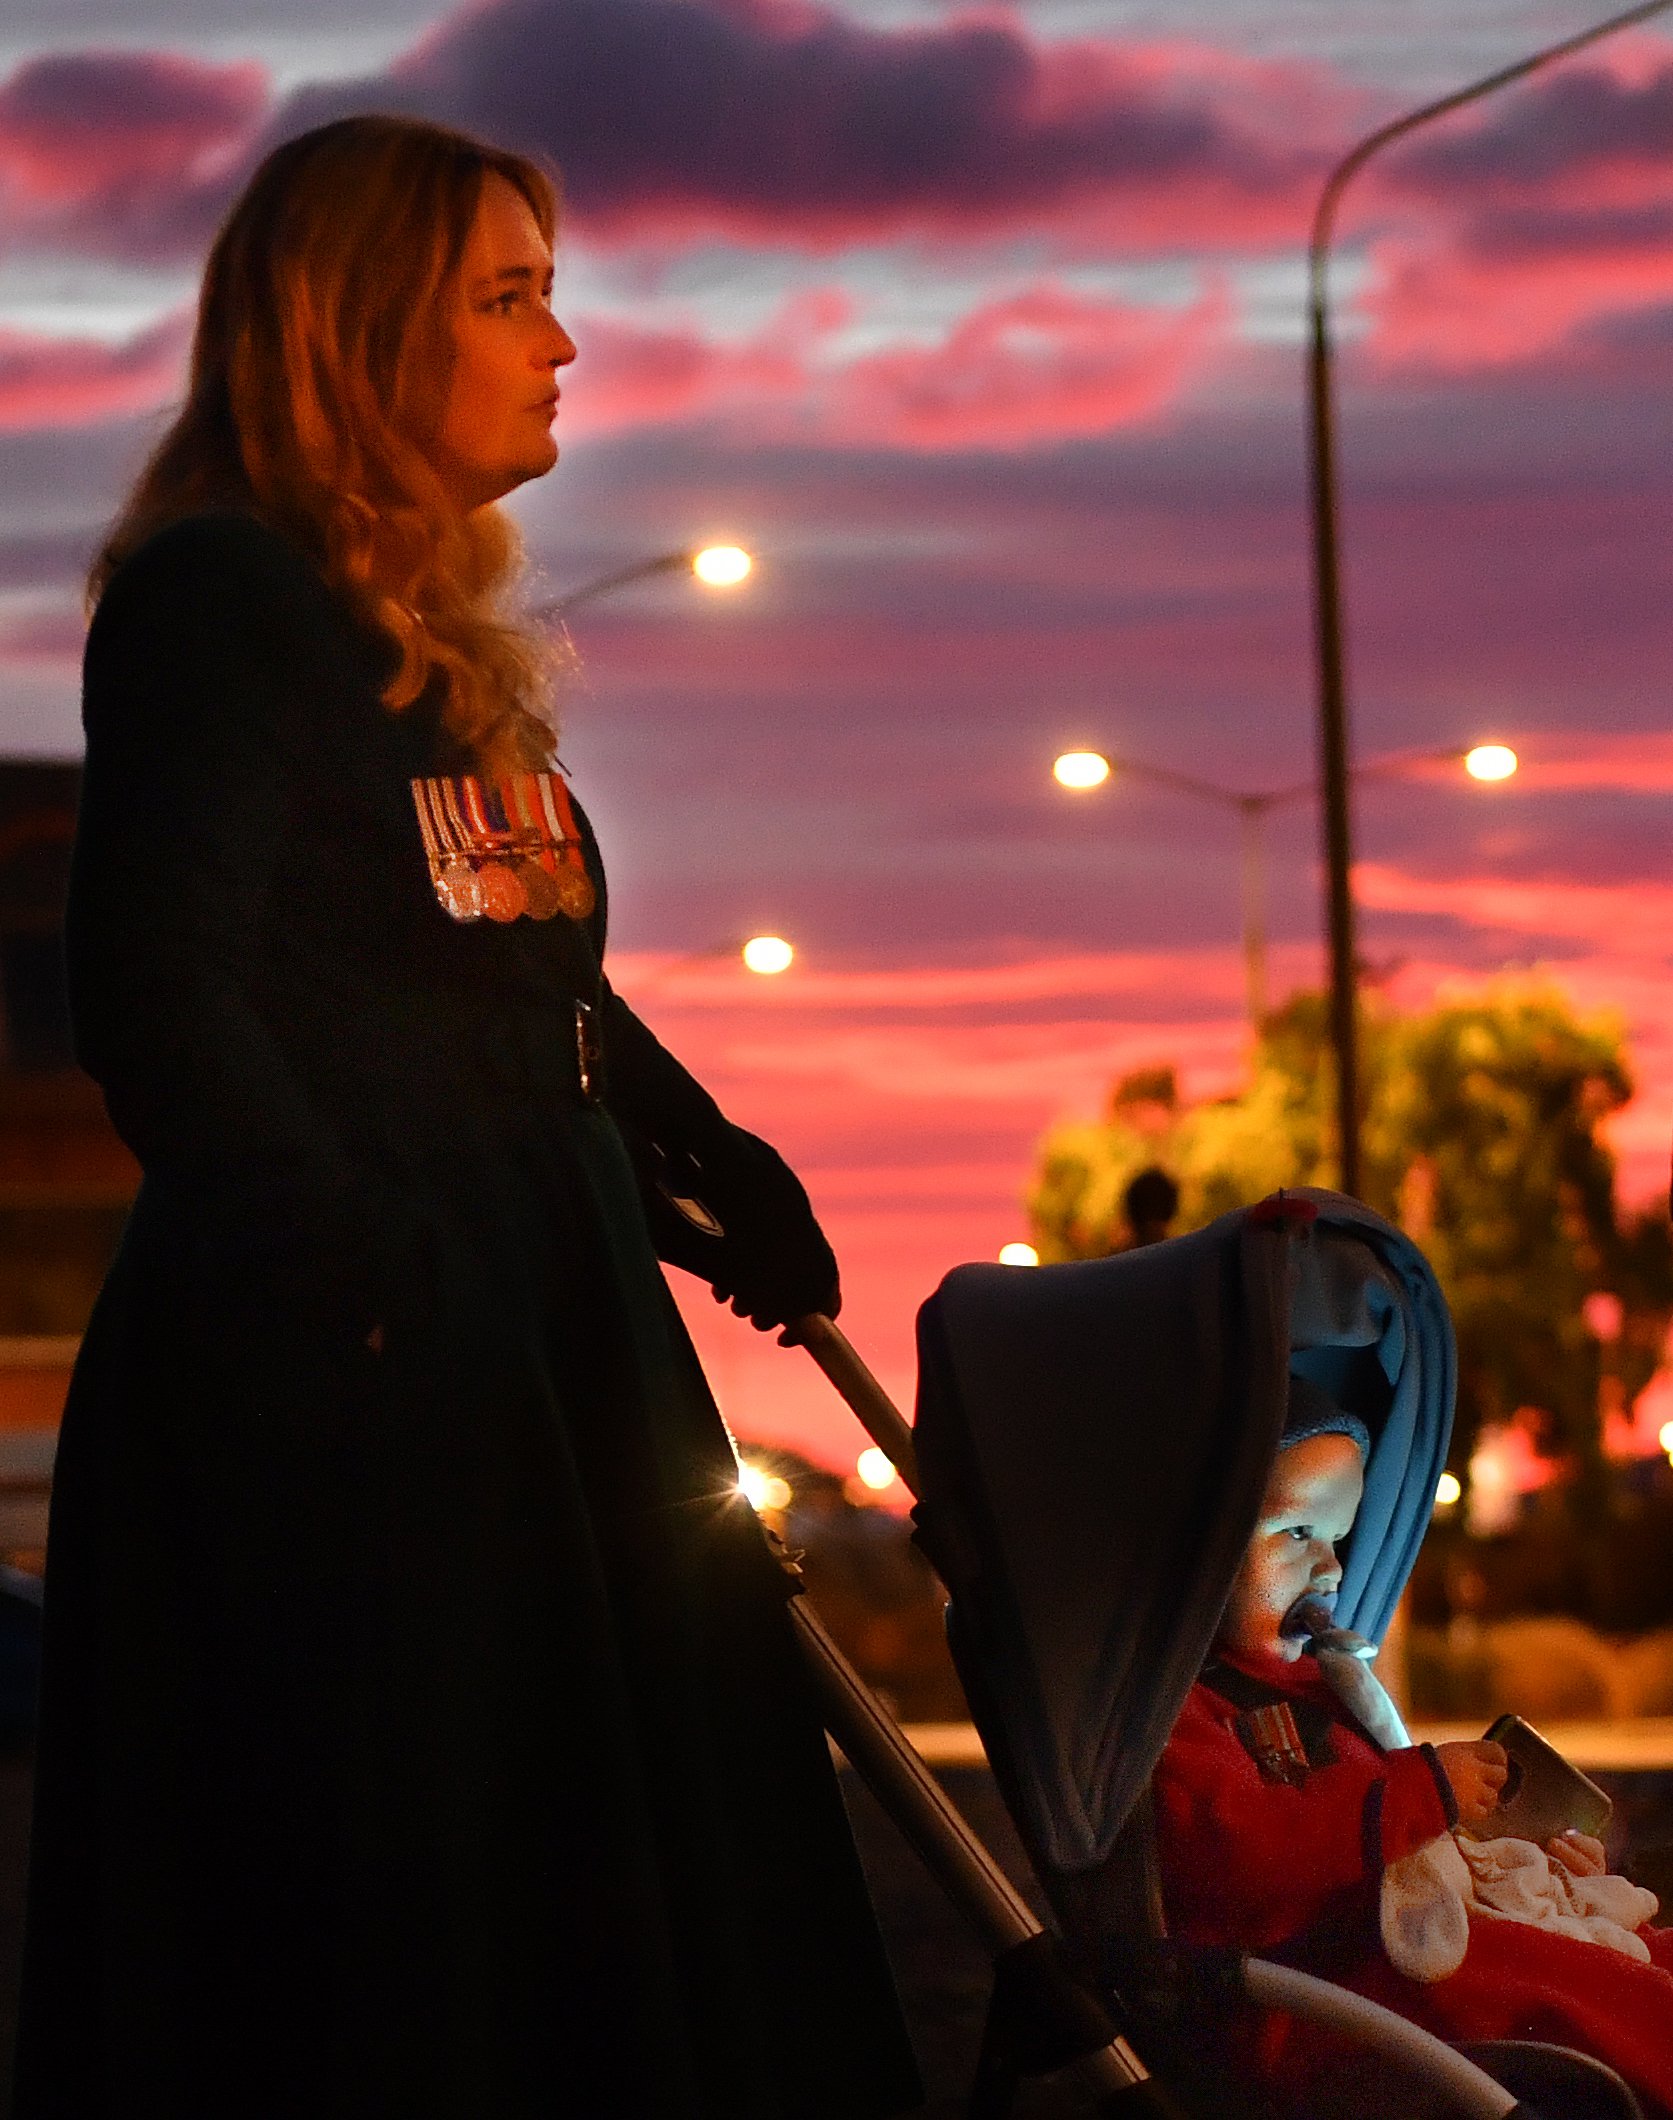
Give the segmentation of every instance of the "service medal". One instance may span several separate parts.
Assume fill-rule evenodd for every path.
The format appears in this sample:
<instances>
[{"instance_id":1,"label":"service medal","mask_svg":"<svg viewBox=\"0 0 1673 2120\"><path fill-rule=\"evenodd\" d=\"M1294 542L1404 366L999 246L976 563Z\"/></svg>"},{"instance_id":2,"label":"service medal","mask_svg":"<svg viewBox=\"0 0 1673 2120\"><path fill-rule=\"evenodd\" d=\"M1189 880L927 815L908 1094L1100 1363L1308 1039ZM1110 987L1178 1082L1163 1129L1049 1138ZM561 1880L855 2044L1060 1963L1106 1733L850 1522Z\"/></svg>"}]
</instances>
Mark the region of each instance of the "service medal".
<instances>
[{"instance_id":1,"label":"service medal","mask_svg":"<svg viewBox=\"0 0 1673 2120\"><path fill-rule=\"evenodd\" d=\"M525 893L530 917L538 921L550 920L563 910L563 891L558 878L537 859L527 858L519 864L517 872Z\"/></svg>"},{"instance_id":2,"label":"service medal","mask_svg":"<svg viewBox=\"0 0 1673 2120\"><path fill-rule=\"evenodd\" d=\"M594 909L596 895L591 881L584 869L565 865L554 880L563 912L570 917L579 920L587 918Z\"/></svg>"},{"instance_id":3,"label":"service medal","mask_svg":"<svg viewBox=\"0 0 1673 2120\"><path fill-rule=\"evenodd\" d=\"M479 875L484 897L484 910L488 918L499 923L510 923L529 910L529 902L522 881L515 870L500 862L485 863Z\"/></svg>"},{"instance_id":4,"label":"service medal","mask_svg":"<svg viewBox=\"0 0 1673 2120\"><path fill-rule=\"evenodd\" d=\"M487 908L482 880L466 861L455 858L439 868L433 878L436 896L447 913L457 921L466 922L480 919Z\"/></svg>"}]
</instances>

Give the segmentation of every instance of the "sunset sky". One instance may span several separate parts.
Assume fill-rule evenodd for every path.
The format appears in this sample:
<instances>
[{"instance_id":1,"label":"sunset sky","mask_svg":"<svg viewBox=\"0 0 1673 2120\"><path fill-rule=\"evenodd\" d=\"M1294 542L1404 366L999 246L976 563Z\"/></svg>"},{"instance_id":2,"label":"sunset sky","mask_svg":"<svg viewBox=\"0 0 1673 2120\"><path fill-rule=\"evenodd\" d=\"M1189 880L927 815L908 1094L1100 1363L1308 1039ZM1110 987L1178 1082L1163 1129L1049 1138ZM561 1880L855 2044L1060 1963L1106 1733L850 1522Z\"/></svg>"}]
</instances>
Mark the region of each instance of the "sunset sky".
<instances>
[{"instance_id":1,"label":"sunset sky","mask_svg":"<svg viewBox=\"0 0 1673 2120\"><path fill-rule=\"evenodd\" d=\"M1223 813L1130 783L1074 800L1050 781L1053 754L1080 741L1252 790L1307 778L1314 761L1301 391L1302 239L1324 169L1372 124L1607 12L1550 0L1047 0L973 10L922 0L363 0L346 32L335 0L8 0L0 48L0 745L14 756L74 754L80 569L179 384L206 238L255 157L287 133L354 108L418 110L554 158L566 179L557 304L581 351L564 381L559 470L515 504L551 593L667 549L724 536L760 553L752 584L724 599L666 578L578 613L563 751L610 860L616 982L740 1120L773 1138L802 1170L846 1267L846 1324L892 1386L910 1397L912 1313L946 1268L1018 1236L1033 1142L1054 1117L1091 1112L1118 1071L1173 1060L1194 1092L1233 1085L1244 1053L1236 837ZM1357 806L1364 950L1397 1000L1531 971L1628 1025L1641 1093L1615 1134L1632 1196L1663 1184L1673 1115L1673 719L1673 35L1643 30L1415 139L1351 194L1338 273L1350 645L1358 755L1500 737L1522 752L1523 775L1493 792L1438 775L1363 789ZM850 1431L803 1359L757 1341L690 1305L724 1407L738 1430L844 1456ZM1320 977L1315 823L1304 804L1273 825L1274 990ZM719 950L764 926L797 942L796 969L754 982Z\"/></svg>"}]
</instances>

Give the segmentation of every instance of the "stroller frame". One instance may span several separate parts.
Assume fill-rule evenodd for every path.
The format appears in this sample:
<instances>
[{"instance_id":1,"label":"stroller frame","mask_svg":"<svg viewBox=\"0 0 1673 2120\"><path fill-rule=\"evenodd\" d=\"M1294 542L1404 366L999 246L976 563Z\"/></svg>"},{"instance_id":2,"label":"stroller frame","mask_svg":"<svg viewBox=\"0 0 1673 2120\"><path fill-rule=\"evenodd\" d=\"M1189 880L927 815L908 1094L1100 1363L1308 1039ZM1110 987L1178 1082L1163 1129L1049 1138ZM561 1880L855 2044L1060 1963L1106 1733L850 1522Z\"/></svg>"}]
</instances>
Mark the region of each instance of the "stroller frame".
<instances>
[{"instance_id":1,"label":"stroller frame","mask_svg":"<svg viewBox=\"0 0 1673 2120\"><path fill-rule=\"evenodd\" d=\"M1133 2120L1180 2120L1189 2107L1145 2063L1128 2039L1127 2013L1115 1995L1101 1992L1084 1978L941 1788L888 1709L843 1655L803 1594L797 1559L778 1544L778 1555L792 1581L790 1613L832 1739L995 1961L995 1997L970 2120L992 2120L1007 2111L1018 2078L1065 2072L1094 2094L1097 2110ZM1473 2060L1393 2012L1321 1979L1261 1959L1229 1954L1214 1967L1222 1991L1350 2036L1468 2120L1535 2120L1534 2111ZM833 1321L816 1313L795 1322L784 1342L805 1347L915 1497L919 1490L913 1428Z\"/></svg>"}]
</instances>

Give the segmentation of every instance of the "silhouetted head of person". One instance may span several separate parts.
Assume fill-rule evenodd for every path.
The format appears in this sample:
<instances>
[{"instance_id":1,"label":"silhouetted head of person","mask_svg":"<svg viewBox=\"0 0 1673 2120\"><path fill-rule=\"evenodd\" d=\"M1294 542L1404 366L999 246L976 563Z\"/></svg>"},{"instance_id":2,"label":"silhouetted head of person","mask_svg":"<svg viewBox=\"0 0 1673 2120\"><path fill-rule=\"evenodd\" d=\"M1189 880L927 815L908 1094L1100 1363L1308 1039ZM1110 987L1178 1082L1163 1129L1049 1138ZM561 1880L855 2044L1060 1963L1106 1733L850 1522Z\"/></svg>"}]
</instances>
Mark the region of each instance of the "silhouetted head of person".
<instances>
[{"instance_id":1,"label":"silhouetted head of person","mask_svg":"<svg viewBox=\"0 0 1673 2120\"><path fill-rule=\"evenodd\" d=\"M1151 1166L1142 1170L1130 1181L1123 1195L1123 1212L1135 1246L1149 1245L1166 1238L1179 1210L1179 1189L1174 1180L1160 1167Z\"/></svg>"}]
</instances>

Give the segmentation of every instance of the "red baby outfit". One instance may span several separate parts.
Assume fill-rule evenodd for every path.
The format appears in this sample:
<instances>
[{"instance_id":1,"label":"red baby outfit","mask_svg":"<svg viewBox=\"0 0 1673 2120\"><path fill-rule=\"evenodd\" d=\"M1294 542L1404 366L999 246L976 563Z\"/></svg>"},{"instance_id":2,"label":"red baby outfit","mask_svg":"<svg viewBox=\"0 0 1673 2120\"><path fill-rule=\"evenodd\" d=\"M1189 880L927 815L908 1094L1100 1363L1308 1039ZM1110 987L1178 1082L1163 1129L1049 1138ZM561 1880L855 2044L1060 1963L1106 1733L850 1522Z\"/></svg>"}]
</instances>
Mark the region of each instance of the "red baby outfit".
<instances>
[{"instance_id":1,"label":"red baby outfit","mask_svg":"<svg viewBox=\"0 0 1673 2120\"><path fill-rule=\"evenodd\" d=\"M1381 1754L1348 1718L1312 1664L1229 1656L1208 1672L1239 1699L1202 1682L1194 1686L1156 1770L1154 1785L1159 1852L1170 1931L1183 1942L1237 1947L1282 1960L1366 1995L1448 2041L1535 2040L1574 2047L1608 2063L1662 2114L1673 2115L1673 1929L1641 1928L1653 1962L1643 1964L1600 1945L1509 1921L1471 1918L1468 1951L1458 1972L1429 1984L1407 1979L1389 1963L1380 1940L1378 1914L1382 1870L1449 1828L1451 1805L1438 1764L1426 1747ZM1310 2027L1269 2015L1245 2027L1252 2063L1263 2078L1301 2089L1311 2071L1340 2049ZM1263 1689L1282 1698L1268 1707L1250 1707Z\"/></svg>"}]
</instances>

